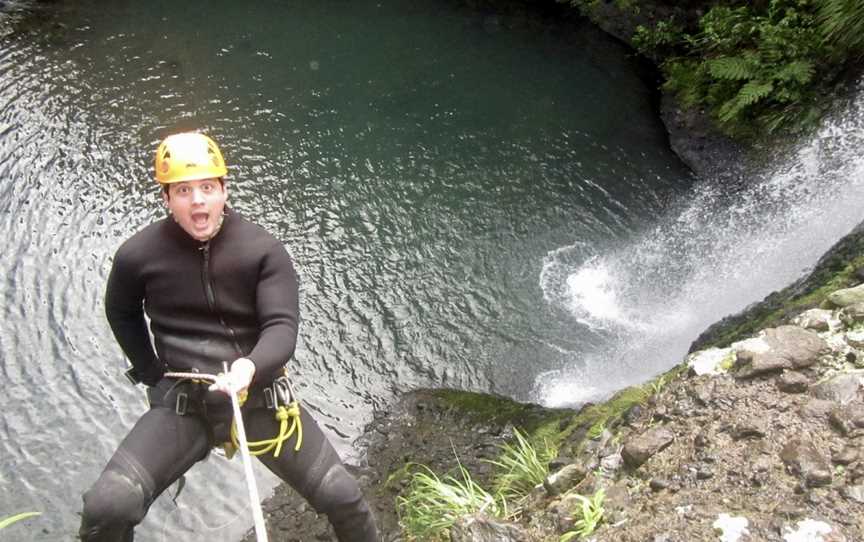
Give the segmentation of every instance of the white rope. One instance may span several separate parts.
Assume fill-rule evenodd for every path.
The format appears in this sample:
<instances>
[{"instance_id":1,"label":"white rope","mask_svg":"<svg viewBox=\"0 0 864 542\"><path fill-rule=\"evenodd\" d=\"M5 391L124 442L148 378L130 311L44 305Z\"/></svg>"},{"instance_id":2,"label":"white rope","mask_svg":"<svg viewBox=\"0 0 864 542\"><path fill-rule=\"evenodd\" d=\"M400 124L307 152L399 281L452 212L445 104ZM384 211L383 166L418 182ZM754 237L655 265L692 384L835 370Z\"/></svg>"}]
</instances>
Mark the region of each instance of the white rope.
<instances>
[{"instance_id":1,"label":"white rope","mask_svg":"<svg viewBox=\"0 0 864 542\"><path fill-rule=\"evenodd\" d=\"M218 376L210 374L193 372L166 372L163 376L165 377L181 379L192 379L205 380L215 382Z\"/></svg>"},{"instance_id":2,"label":"white rope","mask_svg":"<svg viewBox=\"0 0 864 542\"><path fill-rule=\"evenodd\" d=\"M268 542L268 539L256 483L252 469L251 458L248 447L243 419L237 394L231 389L230 394L240 453L242 459L249 497L252 509L253 519L257 542ZM188 379L195 379L213 381L217 379L216 375L191 372L167 372L164 376L173 378ZM224 372L228 374L228 365L224 362L223 367Z\"/></svg>"}]
</instances>

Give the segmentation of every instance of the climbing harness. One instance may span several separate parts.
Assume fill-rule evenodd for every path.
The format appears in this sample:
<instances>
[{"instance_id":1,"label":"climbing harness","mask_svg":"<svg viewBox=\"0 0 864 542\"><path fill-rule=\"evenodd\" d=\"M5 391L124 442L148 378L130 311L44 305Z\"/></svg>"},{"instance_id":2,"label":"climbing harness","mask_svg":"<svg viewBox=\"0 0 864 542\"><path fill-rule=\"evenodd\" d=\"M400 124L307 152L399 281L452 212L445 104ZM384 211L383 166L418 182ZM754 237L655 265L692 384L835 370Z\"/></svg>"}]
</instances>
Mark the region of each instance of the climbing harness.
<instances>
[{"instance_id":1,"label":"climbing harness","mask_svg":"<svg viewBox=\"0 0 864 542\"><path fill-rule=\"evenodd\" d=\"M276 410L275 417L280 423L279 432L274 438L257 441L248 442L247 445L250 453L255 456L263 455L273 450L273 457L279 457L283 444L297 431L297 440L293 450L299 451L302 444L303 435L299 404L295 397L288 377L284 375L274 380L272 386L263 389L266 407ZM231 443L235 448L239 447L236 424L231 426Z\"/></svg>"},{"instance_id":2,"label":"climbing harness","mask_svg":"<svg viewBox=\"0 0 864 542\"><path fill-rule=\"evenodd\" d=\"M294 450L299 451L302 445L303 433L299 404L286 373L274 380L271 386L263 388L264 405L275 412L274 416L279 422L279 431L273 438L256 441L247 442L247 447L252 455L257 456L273 451L273 457L278 457L281 453L283 444L296 432L297 438ZM195 383L213 382L217 379L215 375L194 372L168 372L163 376L183 380L189 380ZM231 441L223 444L226 455L230 460L240 447L237 428L237 418L236 413L230 431ZM175 410L178 414L183 415L190 409L188 393L182 392L176 395ZM249 393L245 391L239 394L238 400L241 406L245 404Z\"/></svg>"},{"instance_id":3,"label":"climbing harness","mask_svg":"<svg viewBox=\"0 0 864 542\"><path fill-rule=\"evenodd\" d=\"M230 460L236 450L240 450L252 510L257 542L268 542L258 491L251 465L251 456L264 454L274 449L274 457L278 457L284 442L290 438L293 433L297 430L297 441L294 451L299 451L302 441L302 428L299 405L295 397L286 373L275 380L271 386L264 388L264 400L267 407L276 410L276 417L280 424L279 431L275 438L251 442L247 441L241 408L248 398L246 391L238 394L232 390L229 394L231 399L233 414L233 422L231 428L231 442L225 444L226 454ZM187 380L197 383L208 383L217 381L216 375L193 372L166 372L165 377L178 379L178 383ZM175 409L181 416L189 410L188 394L180 391L177 395ZM227 363L223 363L225 373L229 371ZM233 450L229 451L229 443Z\"/></svg>"}]
</instances>

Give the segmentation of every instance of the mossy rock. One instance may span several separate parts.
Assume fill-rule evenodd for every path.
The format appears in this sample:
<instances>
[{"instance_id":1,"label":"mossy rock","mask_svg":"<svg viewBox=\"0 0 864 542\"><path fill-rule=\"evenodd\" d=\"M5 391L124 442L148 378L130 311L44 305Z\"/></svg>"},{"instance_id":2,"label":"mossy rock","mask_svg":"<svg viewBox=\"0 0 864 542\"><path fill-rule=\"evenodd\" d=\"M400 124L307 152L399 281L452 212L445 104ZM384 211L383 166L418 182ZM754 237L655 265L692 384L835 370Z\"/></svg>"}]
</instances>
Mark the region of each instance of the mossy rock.
<instances>
[{"instance_id":1,"label":"mossy rock","mask_svg":"<svg viewBox=\"0 0 864 542\"><path fill-rule=\"evenodd\" d=\"M795 316L808 309L822 306L827 303L828 294L840 289L854 286L864 281L864 222L862 222L824 254L810 273L782 290L770 294L762 301L752 305L736 315L728 316L711 326L698 337L691 346L689 352L700 350L713 346L721 348L753 335L759 330L788 323Z\"/></svg>"}]
</instances>

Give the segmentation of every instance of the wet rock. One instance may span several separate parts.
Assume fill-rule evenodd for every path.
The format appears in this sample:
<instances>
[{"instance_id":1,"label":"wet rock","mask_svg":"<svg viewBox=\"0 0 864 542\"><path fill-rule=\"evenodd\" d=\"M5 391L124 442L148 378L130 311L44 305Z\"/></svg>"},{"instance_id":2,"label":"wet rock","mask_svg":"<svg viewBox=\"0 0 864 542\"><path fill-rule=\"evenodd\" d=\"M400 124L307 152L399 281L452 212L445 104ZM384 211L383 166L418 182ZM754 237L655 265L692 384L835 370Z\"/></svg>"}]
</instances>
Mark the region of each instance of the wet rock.
<instances>
[{"instance_id":1,"label":"wet rock","mask_svg":"<svg viewBox=\"0 0 864 542\"><path fill-rule=\"evenodd\" d=\"M838 290L828 295L827 298L833 304L840 307L846 307L858 303L864 302L864 283L855 287Z\"/></svg>"},{"instance_id":2,"label":"wet rock","mask_svg":"<svg viewBox=\"0 0 864 542\"><path fill-rule=\"evenodd\" d=\"M855 403L836 408L831 411L829 418L831 425L839 431L845 436L848 436L857 430L864 429L864 404L859 403Z\"/></svg>"},{"instance_id":3,"label":"wet rock","mask_svg":"<svg viewBox=\"0 0 864 542\"><path fill-rule=\"evenodd\" d=\"M832 311L823 309L811 309L804 312L793 319L793 323L803 328L818 331L828 331L830 328L830 322L832 318Z\"/></svg>"},{"instance_id":4,"label":"wet rock","mask_svg":"<svg viewBox=\"0 0 864 542\"><path fill-rule=\"evenodd\" d=\"M650 429L632 440L625 445L621 453L626 465L631 468L637 468L655 454L669 446L673 441L675 437L674 433L666 427L660 426Z\"/></svg>"},{"instance_id":5,"label":"wet rock","mask_svg":"<svg viewBox=\"0 0 864 542\"><path fill-rule=\"evenodd\" d=\"M780 455L783 462L791 473L801 476L808 487L820 487L830 484L832 480L832 471L829 464L811 441L800 438L796 438L789 441L782 450Z\"/></svg>"},{"instance_id":6,"label":"wet rock","mask_svg":"<svg viewBox=\"0 0 864 542\"><path fill-rule=\"evenodd\" d=\"M760 337L768 347L766 352L763 347L754 349L745 345L743 350L738 352L738 365L740 369L735 375L740 378L749 378L763 374L784 369L798 369L811 366L816 362L820 354L829 350L828 344L817 333L795 326L787 325L776 328L766 329Z\"/></svg>"},{"instance_id":7,"label":"wet rock","mask_svg":"<svg viewBox=\"0 0 864 542\"><path fill-rule=\"evenodd\" d=\"M858 398L862 387L862 378L864 378L864 373L857 371L852 373L845 373L837 375L825 381L813 385L810 389L812 395L819 399L830 400L835 401L841 404L846 404Z\"/></svg>"},{"instance_id":8,"label":"wet rock","mask_svg":"<svg viewBox=\"0 0 864 542\"><path fill-rule=\"evenodd\" d=\"M807 391L809 384L809 379L805 376L795 371L784 371L776 380L777 389L785 393L802 393Z\"/></svg>"},{"instance_id":9,"label":"wet rock","mask_svg":"<svg viewBox=\"0 0 864 542\"><path fill-rule=\"evenodd\" d=\"M464 516L456 521L450 530L450 541L455 542L528 542L529 538L520 526L515 524L503 522L482 516Z\"/></svg>"},{"instance_id":10,"label":"wet rock","mask_svg":"<svg viewBox=\"0 0 864 542\"><path fill-rule=\"evenodd\" d=\"M585 478L587 471L581 464L569 464L553 474L550 475L544 480L543 485L549 495L554 496L564 493L575 486Z\"/></svg>"},{"instance_id":11,"label":"wet rock","mask_svg":"<svg viewBox=\"0 0 864 542\"><path fill-rule=\"evenodd\" d=\"M848 327L852 327L859 322L864 322L864 302L857 302L845 307L840 311L838 316L840 321Z\"/></svg>"}]
</instances>

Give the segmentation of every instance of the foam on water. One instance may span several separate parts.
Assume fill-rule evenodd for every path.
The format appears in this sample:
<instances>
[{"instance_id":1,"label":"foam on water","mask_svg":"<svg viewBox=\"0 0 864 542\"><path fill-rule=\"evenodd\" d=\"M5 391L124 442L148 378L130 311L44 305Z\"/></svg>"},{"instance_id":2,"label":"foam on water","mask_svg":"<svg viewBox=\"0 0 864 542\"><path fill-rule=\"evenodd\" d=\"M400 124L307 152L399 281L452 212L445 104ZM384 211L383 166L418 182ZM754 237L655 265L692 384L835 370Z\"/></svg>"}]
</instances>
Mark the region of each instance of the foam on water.
<instances>
[{"instance_id":1,"label":"foam on water","mask_svg":"<svg viewBox=\"0 0 864 542\"><path fill-rule=\"evenodd\" d=\"M826 122L814 135L769 165L742 172L735 191L711 178L700 184L643 234L620 247L596 255L578 242L548 253L539 280L546 302L572 316L575 334L583 325L607 333L607 344L591 352L573 351L560 370L541 373L535 381L534 399L551 406L572 405L601 398L625 386L644 381L678 363L698 334L713 322L738 311L805 274L832 244L862 221L861 205L864 200L864 156L860 151L864 137L864 93L859 89L854 99Z\"/></svg>"}]
</instances>

